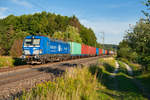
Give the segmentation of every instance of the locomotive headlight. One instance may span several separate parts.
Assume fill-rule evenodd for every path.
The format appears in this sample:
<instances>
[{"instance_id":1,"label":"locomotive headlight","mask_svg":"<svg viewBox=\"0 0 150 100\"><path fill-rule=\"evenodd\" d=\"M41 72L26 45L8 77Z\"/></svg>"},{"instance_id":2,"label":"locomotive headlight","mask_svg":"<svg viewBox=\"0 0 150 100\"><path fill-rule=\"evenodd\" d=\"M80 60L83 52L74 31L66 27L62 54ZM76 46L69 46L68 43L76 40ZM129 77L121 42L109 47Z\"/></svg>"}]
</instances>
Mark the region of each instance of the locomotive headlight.
<instances>
[{"instance_id":1,"label":"locomotive headlight","mask_svg":"<svg viewBox=\"0 0 150 100\"><path fill-rule=\"evenodd\" d=\"M40 49L40 54L42 54L42 49Z\"/></svg>"},{"instance_id":2,"label":"locomotive headlight","mask_svg":"<svg viewBox=\"0 0 150 100\"><path fill-rule=\"evenodd\" d=\"M29 50L25 50L23 51L25 55L29 55L30 53L30 51Z\"/></svg>"},{"instance_id":3,"label":"locomotive headlight","mask_svg":"<svg viewBox=\"0 0 150 100\"><path fill-rule=\"evenodd\" d=\"M27 57L24 55L23 54L21 58L24 59Z\"/></svg>"}]
</instances>

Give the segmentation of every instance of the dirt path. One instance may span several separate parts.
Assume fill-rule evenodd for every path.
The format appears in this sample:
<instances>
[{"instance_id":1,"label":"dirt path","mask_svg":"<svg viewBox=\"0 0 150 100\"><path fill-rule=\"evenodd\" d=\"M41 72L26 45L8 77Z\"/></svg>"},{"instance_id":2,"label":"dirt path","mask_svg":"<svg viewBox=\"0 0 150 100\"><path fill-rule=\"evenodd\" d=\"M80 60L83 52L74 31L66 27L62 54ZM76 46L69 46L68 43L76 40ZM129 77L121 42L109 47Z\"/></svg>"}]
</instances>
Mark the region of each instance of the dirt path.
<instances>
[{"instance_id":1,"label":"dirt path","mask_svg":"<svg viewBox=\"0 0 150 100\"><path fill-rule=\"evenodd\" d=\"M123 64L125 65L128 72L128 74L132 76L133 75L133 71L131 67L125 63Z\"/></svg>"},{"instance_id":2,"label":"dirt path","mask_svg":"<svg viewBox=\"0 0 150 100\"><path fill-rule=\"evenodd\" d=\"M117 75L115 74L118 73L119 67L119 65L117 61L115 62L116 66L114 67L116 67L113 73L113 75L109 76L113 78Z\"/></svg>"},{"instance_id":3,"label":"dirt path","mask_svg":"<svg viewBox=\"0 0 150 100\"><path fill-rule=\"evenodd\" d=\"M117 90L118 88L118 81L116 79L116 74L118 73L119 69L119 65L117 61L115 63L116 66L114 67L116 67L115 70L114 70L112 75L109 76L112 78L112 83L113 83L112 87Z\"/></svg>"}]
</instances>

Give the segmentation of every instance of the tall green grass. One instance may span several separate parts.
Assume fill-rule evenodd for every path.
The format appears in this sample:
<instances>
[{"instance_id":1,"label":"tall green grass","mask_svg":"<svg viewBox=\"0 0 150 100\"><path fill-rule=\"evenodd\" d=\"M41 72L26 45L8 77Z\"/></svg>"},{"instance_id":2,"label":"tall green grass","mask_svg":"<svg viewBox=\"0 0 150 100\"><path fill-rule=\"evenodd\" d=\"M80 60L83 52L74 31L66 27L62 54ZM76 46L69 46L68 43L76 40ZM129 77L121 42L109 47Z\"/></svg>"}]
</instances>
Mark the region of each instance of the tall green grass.
<instances>
[{"instance_id":1,"label":"tall green grass","mask_svg":"<svg viewBox=\"0 0 150 100\"><path fill-rule=\"evenodd\" d=\"M8 56L0 56L0 68L3 67L13 67L14 65L14 59L12 57Z\"/></svg>"},{"instance_id":2,"label":"tall green grass","mask_svg":"<svg viewBox=\"0 0 150 100\"><path fill-rule=\"evenodd\" d=\"M115 70L116 66L115 61L115 59L111 57L109 58L105 58L99 59L99 63L103 65L106 70L111 73Z\"/></svg>"},{"instance_id":3,"label":"tall green grass","mask_svg":"<svg viewBox=\"0 0 150 100\"><path fill-rule=\"evenodd\" d=\"M10 56L0 56L0 68L5 67L14 67L20 65L22 65L27 64L19 58L14 58Z\"/></svg>"},{"instance_id":4,"label":"tall green grass","mask_svg":"<svg viewBox=\"0 0 150 100\"><path fill-rule=\"evenodd\" d=\"M72 69L66 71L62 77L58 77L56 80L42 83L37 85L36 87L31 89L30 91L24 91L21 97L15 99L18 100L66 100L146 100L134 84L128 75L127 75L123 72L118 73L115 78L109 77L113 74L111 72L115 67L115 59L113 58L109 58L107 59L101 59L100 58L99 63L91 65L90 67L76 68L70 68ZM108 63L110 69L105 68Z\"/></svg>"},{"instance_id":5,"label":"tall green grass","mask_svg":"<svg viewBox=\"0 0 150 100\"><path fill-rule=\"evenodd\" d=\"M96 91L101 88L106 88L99 83L98 82L95 76L96 75L92 75L89 71L88 68L84 67L86 68L74 68L70 70L67 71L63 77L60 77L55 80L56 81L51 82L51 81L43 83L42 83L38 85L34 88L29 91L31 92L24 92L22 96L19 98L17 99L22 100L100 100L100 94ZM108 95L107 98L110 98ZM105 96L107 95L106 93Z\"/></svg>"}]
</instances>

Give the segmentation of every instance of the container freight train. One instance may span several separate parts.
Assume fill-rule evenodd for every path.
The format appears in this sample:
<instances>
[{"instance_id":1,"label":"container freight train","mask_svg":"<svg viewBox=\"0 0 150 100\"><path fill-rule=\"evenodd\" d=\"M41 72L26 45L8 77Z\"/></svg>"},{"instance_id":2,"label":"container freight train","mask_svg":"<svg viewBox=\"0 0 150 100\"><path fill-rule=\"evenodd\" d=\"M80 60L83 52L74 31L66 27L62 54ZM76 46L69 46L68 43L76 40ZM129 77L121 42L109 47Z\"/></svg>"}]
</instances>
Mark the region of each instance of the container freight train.
<instances>
[{"instance_id":1,"label":"container freight train","mask_svg":"<svg viewBox=\"0 0 150 100\"><path fill-rule=\"evenodd\" d=\"M74 42L65 42L57 40L54 40L44 36L27 36L24 40L22 48L23 53L22 58L22 59L28 63L43 63L43 64L47 62L58 61L83 57L97 56L104 55L109 55L113 53L113 51L104 50L104 49L97 48L83 44L78 43Z\"/></svg>"}]
</instances>

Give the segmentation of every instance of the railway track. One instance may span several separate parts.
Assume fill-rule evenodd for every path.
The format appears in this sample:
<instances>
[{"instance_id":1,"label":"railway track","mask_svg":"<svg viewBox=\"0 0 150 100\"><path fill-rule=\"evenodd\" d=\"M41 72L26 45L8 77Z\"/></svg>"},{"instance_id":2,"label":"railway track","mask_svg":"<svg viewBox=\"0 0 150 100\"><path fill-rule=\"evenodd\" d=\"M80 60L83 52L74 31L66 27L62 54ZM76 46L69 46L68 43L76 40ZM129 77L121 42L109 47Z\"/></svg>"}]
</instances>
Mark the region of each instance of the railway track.
<instances>
[{"instance_id":1,"label":"railway track","mask_svg":"<svg viewBox=\"0 0 150 100\"><path fill-rule=\"evenodd\" d=\"M32 68L41 66L49 64L61 63L59 62L51 62L46 64L40 65L23 65L12 67L4 68L0 68L0 76L1 74L1 73L6 72L14 71L17 70L21 69ZM110 57L110 55L102 55L104 56L99 56L100 58L103 57ZM65 60L67 61L71 61L75 59L70 59L72 60ZM79 58L82 59L89 59L87 58ZM78 60L80 59L76 59L74 60ZM66 61L62 61L60 62L64 62Z\"/></svg>"},{"instance_id":2,"label":"railway track","mask_svg":"<svg viewBox=\"0 0 150 100\"><path fill-rule=\"evenodd\" d=\"M3 71L1 69L0 78L0 100L8 99L13 100L15 96L19 96L23 89L28 90L33 87L37 84L45 81L52 80L58 76L61 76L62 73L66 71L65 70L75 66L79 66L86 65L84 66L91 64L96 63L99 58L100 57L90 57L92 58L87 58L71 60L67 61L59 62L50 63L42 65L26 65L20 68L9 70L11 69Z\"/></svg>"}]
</instances>

